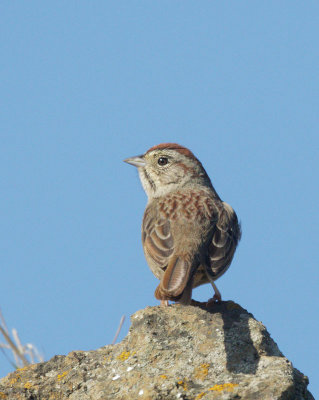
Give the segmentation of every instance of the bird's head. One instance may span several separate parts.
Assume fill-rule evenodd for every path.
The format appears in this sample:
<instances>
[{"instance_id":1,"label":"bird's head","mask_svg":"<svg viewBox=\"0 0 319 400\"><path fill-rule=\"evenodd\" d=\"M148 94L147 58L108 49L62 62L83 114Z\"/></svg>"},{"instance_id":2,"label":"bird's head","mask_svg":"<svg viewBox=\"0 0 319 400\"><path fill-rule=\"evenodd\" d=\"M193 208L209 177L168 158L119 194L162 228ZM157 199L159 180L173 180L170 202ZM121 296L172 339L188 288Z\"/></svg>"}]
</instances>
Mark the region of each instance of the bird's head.
<instances>
[{"instance_id":1,"label":"bird's head","mask_svg":"<svg viewBox=\"0 0 319 400\"><path fill-rule=\"evenodd\" d=\"M145 154L138 156L125 159L124 161L137 167L143 187L149 199L162 196L186 186L194 186L198 184L211 187L211 182L205 170L200 162L191 151L184 147L175 143L163 143L150 148Z\"/></svg>"}]
</instances>

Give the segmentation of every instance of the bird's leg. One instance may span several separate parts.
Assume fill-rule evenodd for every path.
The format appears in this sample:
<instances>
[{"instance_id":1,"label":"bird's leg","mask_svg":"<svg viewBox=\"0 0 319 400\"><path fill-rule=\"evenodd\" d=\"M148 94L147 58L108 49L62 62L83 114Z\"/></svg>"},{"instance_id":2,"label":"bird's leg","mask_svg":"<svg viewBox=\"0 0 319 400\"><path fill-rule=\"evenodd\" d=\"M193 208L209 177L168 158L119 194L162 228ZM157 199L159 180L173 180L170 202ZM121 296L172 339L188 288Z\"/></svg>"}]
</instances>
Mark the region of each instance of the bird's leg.
<instances>
[{"instance_id":1,"label":"bird's leg","mask_svg":"<svg viewBox=\"0 0 319 400\"><path fill-rule=\"evenodd\" d=\"M211 283L213 287L215 293L213 297L207 301L207 305L211 305L213 303L220 303L222 298L221 299L221 294L214 282L215 281L211 281Z\"/></svg>"},{"instance_id":2,"label":"bird's leg","mask_svg":"<svg viewBox=\"0 0 319 400\"><path fill-rule=\"evenodd\" d=\"M208 265L206 261L205 264L204 264L207 276L210 282L213 287L215 293L213 297L207 301L207 306L209 306L215 303L220 303L222 298L221 295L221 294L216 285L214 281L214 277L210 267L210 260Z\"/></svg>"},{"instance_id":3,"label":"bird's leg","mask_svg":"<svg viewBox=\"0 0 319 400\"><path fill-rule=\"evenodd\" d=\"M169 305L169 301L167 300L161 300L160 302L160 306L165 307L167 307Z\"/></svg>"},{"instance_id":4,"label":"bird's leg","mask_svg":"<svg viewBox=\"0 0 319 400\"><path fill-rule=\"evenodd\" d=\"M191 304L192 296L192 292L193 278L190 278L185 288L181 297L178 301L179 304L185 305L189 305Z\"/></svg>"}]
</instances>

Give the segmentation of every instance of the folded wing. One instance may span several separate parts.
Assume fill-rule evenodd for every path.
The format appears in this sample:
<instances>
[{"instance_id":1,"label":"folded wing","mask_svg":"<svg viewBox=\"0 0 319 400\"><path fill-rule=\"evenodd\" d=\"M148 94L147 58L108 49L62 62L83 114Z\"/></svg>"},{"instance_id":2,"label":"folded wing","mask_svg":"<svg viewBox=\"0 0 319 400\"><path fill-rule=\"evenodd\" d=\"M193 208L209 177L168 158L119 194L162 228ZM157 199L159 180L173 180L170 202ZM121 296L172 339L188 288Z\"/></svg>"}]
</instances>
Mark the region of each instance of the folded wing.
<instances>
[{"instance_id":1,"label":"folded wing","mask_svg":"<svg viewBox=\"0 0 319 400\"><path fill-rule=\"evenodd\" d=\"M160 300L165 299L169 299L174 300L180 297L189 279L192 265L192 260L186 255L176 254L171 226L169 219L161 217L158 213L155 207L150 207L145 210L142 228L142 238L145 255L149 265L153 272L161 281L155 293L155 297Z\"/></svg>"},{"instance_id":2,"label":"folded wing","mask_svg":"<svg viewBox=\"0 0 319 400\"><path fill-rule=\"evenodd\" d=\"M223 202L223 208L219 211L219 216L209 249L209 255L210 259L212 276L216 279L222 275L228 268L231 262L238 243L240 239L241 235L240 225L238 224L238 220L235 212L227 203Z\"/></svg>"}]
</instances>

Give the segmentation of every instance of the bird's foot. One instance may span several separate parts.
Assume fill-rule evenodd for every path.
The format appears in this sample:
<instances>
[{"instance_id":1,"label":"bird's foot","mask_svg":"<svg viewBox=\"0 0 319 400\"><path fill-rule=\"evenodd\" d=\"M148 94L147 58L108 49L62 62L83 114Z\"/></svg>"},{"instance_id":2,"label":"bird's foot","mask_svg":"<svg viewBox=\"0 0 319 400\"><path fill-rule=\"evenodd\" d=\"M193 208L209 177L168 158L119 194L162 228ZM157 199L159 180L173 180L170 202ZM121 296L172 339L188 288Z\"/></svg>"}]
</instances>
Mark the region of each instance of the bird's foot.
<instances>
[{"instance_id":1,"label":"bird's foot","mask_svg":"<svg viewBox=\"0 0 319 400\"><path fill-rule=\"evenodd\" d=\"M211 307L216 304L220 304L222 300L221 297L220 293L216 294L215 292L214 296L207 301L206 305L208 308Z\"/></svg>"},{"instance_id":2,"label":"bird's foot","mask_svg":"<svg viewBox=\"0 0 319 400\"><path fill-rule=\"evenodd\" d=\"M190 305L193 306L198 307L202 307L206 305L206 302L202 302L192 299L191 300Z\"/></svg>"},{"instance_id":3,"label":"bird's foot","mask_svg":"<svg viewBox=\"0 0 319 400\"><path fill-rule=\"evenodd\" d=\"M160 306L165 307L167 307L169 305L169 301L167 300L161 300L160 302Z\"/></svg>"}]
</instances>

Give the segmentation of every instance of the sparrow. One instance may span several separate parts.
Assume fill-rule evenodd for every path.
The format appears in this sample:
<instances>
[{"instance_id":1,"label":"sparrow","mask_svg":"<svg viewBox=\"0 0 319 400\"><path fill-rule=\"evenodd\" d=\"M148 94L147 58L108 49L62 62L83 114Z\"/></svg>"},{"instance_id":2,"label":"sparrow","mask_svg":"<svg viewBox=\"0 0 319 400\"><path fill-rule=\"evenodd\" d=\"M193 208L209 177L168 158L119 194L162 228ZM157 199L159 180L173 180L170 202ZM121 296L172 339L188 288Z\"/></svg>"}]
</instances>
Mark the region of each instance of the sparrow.
<instances>
[{"instance_id":1,"label":"sparrow","mask_svg":"<svg viewBox=\"0 0 319 400\"><path fill-rule=\"evenodd\" d=\"M146 260L152 272L161 281L155 291L155 298L161 301L161 305L168 305L169 300L178 302L185 305L191 304L192 299L192 289L206 283L212 283L215 293L210 302L221 301L221 295L215 284L216 280L226 272L230 265L241 236L241 228L236 214L230 205L220 199L201 163L190 150L176 143L163 143L152 147L142 155L124 159L125 162L137 167L140 179L148 198L142 224L142 238L143 248Z\"/></svg>"}]
</instances>

